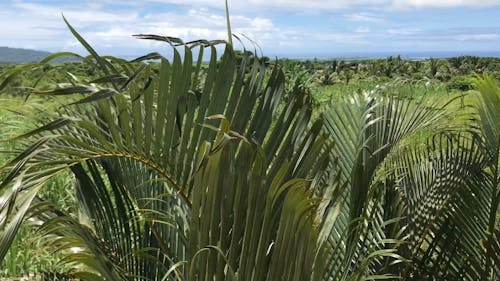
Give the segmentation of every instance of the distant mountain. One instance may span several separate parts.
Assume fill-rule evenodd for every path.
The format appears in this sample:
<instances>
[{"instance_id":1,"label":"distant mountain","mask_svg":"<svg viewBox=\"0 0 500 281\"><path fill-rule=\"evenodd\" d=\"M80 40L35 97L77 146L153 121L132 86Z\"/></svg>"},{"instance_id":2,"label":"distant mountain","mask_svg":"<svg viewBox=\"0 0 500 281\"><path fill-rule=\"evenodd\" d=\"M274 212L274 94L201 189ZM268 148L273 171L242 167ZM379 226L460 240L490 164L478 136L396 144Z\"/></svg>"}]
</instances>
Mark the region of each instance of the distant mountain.
<instances>
[{"instance_id":1,"label":"distant mountain","mask_svg":"<svg viewBox=\"0 0 500 281\"><path fill-rule=\"evenodd\" d=\"M4 47L0 47L0 62L17 63L22 63L33 62L38 61L51 54L49 52L33 50L16 48Z\"/></svg>"}]
</instances>

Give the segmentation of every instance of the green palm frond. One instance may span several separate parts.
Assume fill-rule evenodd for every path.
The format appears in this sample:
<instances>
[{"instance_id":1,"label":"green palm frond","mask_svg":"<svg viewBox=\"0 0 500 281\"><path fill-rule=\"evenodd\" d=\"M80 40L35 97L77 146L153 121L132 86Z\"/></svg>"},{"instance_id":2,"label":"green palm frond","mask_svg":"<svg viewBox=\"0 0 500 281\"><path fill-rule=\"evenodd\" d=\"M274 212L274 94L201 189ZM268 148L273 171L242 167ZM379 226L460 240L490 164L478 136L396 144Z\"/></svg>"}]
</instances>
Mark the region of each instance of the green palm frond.
<instances>
[{"instance_id":1,"label":"green palm frond","mask_svg":"<svg viewBox=\"0 0 500 281\"><path fill-rule=\"evenodd\" d=\"M491 202L489 213L486 244L488 245L487 250L487 259L486 270L489 275L491 271L491 279L500 276L499 268L500 264L495 256L494 247L493 245L498 244L498 235L494 234L498 232L498 213L500 201L500 88L491 77L484 75L485 76L477 81L477 87L480 93L479 108L481 135L481 142L483 145L483 152L487 159L487 180L484 187L491 192L490 198Z\"/></svg>"},{"instance_id":2,"label":"green palm frond","mask_svg":"<svg viewBox=\"0 0 500 281\"><path fill-rule=\"evenodd\" d=\"M20 177L22 172L24 187L43 185L44 179L70 168L77 181L76 188L80 215L79 219L57 214L45 218L43 229L47 236L55 236L58 247L66 253L68 262L75 266L74 276L98 276L107 280L138 279L206 279L214 275L221 280L228 274L227 265L243 280L266 280L271 276L286 276L297 280L321 274L324 252L317 225L322 223L318 212L319 200L315 197L323 192L317 183L329 161L327 140L321 131L321 121L310 125L311 109L310 98L298 92L289 99L287 108L280 108L284 87L284 75L277 65L271 72L248 52L237 60L232 47L228 45L219 61L215 46L195 43L199 50L210 50L210 61L201 68L203 51L193 60L191 47L177 40L183 50L183 59L175 47L172 62L162 57L156 65L140 62L125 63L117 59L100 56L68 25L73 33L93 56L83 63L97 64L102 75L89 81L34 93L57 97L63 95L69 99L71 105L62 107L54 121L49 121L15 139L33 144L6 165L6 170L24 163L5 183ZM291 255L287 250L295 250L296 263L289 263L282 257ZM12 213L6 210L4 219L11 220ZM196 254L207 247L218 250ZM141 36L145 39L164 40L151 36ZM77 246L81 251L71 252Z\"/></svg>"},{"instance_id":3,"label":"green palm frond","mask_svg":"<svg viewBox=\"0 0 500 281\"><path fill-rule=\"evenodd\" d=\"M404 273L405 278L412 276L413 280L421 278L444 278L452 280L479 280L482 272L473 272L469 263L482 263L483 255L479 242L484 238L484 234L481 230L486 226L489 195L487 190L481 186L485 181L483 170L485 162L477 146L470 135L455 135L441 134L430 139L428 147L413 148L409 147L398 151L388 163L395 162L398 168L394 170L395 188L398 192L404 208L406 231L408 235L407 243L403 244L400 250L407 253L413 262L408 272ZM473 270L482 270L480 266Z\"/></svg>"},{"instance_id":4,"label":"green palm frond","mask_svg":"<svg viewBox=\"0 0 500 281\"><path fill-rule=\"evenodd\" d=\"M338 201L340 214L330 236L330 242L334 250L330 260L330 271L338 279L344 279L351 274L367 276L377 273L389 272L388 266L407 260L394 248L405 240L404 233L398 230L405 225L391 222L400 220L407 215L403 211L403 207L398 195L386 187L396 184L387 177L387 172L395 168L392 164L385 167L384 161L409 139L424 135L433 130L443 127L440 121L444 119L446 113L443 109L447 103L423 99L419 100L402 99L389 88L388 92L355 96L347 98L332 106L325 119L326 129L335 143L332 158L338 160L341 173L341 180L345 182ZM380 253L379 257L369 263L367 258L374 252ZM384 256L394 258L393 262L388 260ZM393 241L387 244L383 241ZM368 267L362 269L362 264Z\"/></svg>"}]
</instances>

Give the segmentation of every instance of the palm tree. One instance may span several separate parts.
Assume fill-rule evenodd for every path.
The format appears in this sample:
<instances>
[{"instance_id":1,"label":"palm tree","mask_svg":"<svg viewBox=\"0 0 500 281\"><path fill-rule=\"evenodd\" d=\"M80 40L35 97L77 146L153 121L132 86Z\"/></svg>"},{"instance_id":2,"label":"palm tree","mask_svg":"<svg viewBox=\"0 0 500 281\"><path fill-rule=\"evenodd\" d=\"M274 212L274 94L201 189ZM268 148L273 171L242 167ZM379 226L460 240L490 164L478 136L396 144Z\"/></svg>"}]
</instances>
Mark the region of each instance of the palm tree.
<instances>
[{"instance_id":1,"label":"palm tree","mask_svg":"<svg viewBox=\"0 0 500 281\"><path fill-rule=\"evenodd\" d=\"M194 280L217 279L263 280L281 277L315 280L322 275L325 250L319 232L321 200L316 196L322 192L312 179L322 177L329 154L322 154L329 146L319 123L311 124L311 98L299 91L287 98L288 108L279 109L284 89L284 75L278 67L269 73L263 63L246 53L238 60L231 46L227 45L221 59L217 61L216 41L199 41L186 43L174 38L144 35L138 38L158 40L181 46L184 53L183 60L175 47L172 63L154 53L141 59L160 58L159 64L126 63L118 59L99 57L68 23L70 29L93 56L85 60L101 70L101 78L34 94L61 96L85 95L73 101L76 106L63 106L57 118L18 138L29 141L35 139L35 143L4 167L10 171L2 183L2 245L0 255L4 256L22 220L32 216L43 222L40 231L63 252L74 269L71 275L86 280L160 280L183 279ZM60 212L36 196L38 190L53 176L67 169L73 171L79 208L79 218ZM207 48L210 54L210 61L203 71L202 57ZM191 48L199 48L198 57L193 61ZM297 257L296 263L289 263L285 257Z\"/></svg>"},{"instance_id":2,"label":"palm tree","mask_svg":"<svg viewBox=\"0 0 500 281\"><path fill-rule=\"evenodd\" d=\"M426 66L427 68L426 73L427 71L427 76L432 79L433 78L437 77L436 76L444 66L444 62L442 60L433 58L430 58L427 62Z\"/></svg>"},{"instance_id":3,"label":"palm tree","mask_svg":"<svg viewBox=\"0 0 500 281\"><path fill-rule=\"evenodd\" d=\"M4 257L21 224L32 218L41 223L39 232L60 251L71 268L70 275L85 280L367 280L402 278L406 280L495 280L498 276L500 234L496 219L499 197L499 146L500 90L487 76L477 84L482 94L472 121L454 114L456 102L425 97L418 99L402 99L397 88L346 98L330 106L319 119L313 119L310 93L295 87L290 95L284 95L285 77L279 65L268 67L251 53L243 52L238 57L229 43L218 61L217 46L225 42L200 40L186 43L176 38L148 35L136 36L142 39L163 41L173 46L174 55L171 61L154 52L130 63L113 57L102 57L68 24L71 31L91 55L82 62L98 69L99 77L77 80L51 90L32 93L70 100L53 118L39 120L40 126L14 139L25 144L25 149L2 167L4 172L0 188L0 257ZM68 169L73 173L79 216L64 213L36 195L50 178ZM6 80L25 69L42 66L61 54L5 74ZM205 65L202 61L205 51L211 60ZM158 59L157 63L143 62L149 59Z\"/></svg>"}]
</instances>

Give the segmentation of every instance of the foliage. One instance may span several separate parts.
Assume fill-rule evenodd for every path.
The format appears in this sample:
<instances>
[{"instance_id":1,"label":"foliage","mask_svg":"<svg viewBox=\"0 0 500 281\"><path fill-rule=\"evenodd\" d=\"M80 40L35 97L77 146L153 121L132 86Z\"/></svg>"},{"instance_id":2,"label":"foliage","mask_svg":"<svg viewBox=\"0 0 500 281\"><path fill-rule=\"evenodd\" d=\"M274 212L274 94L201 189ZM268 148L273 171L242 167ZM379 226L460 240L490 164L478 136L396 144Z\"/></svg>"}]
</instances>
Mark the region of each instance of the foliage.
<instances>
[{"instance_id":1,"label":"foliage","mask_svg":"<svg viewBox=\"0 0 500 281\"><path fill-rule=\"evenodd\" d=\"M38 226L36 220L30 218L25 225L21 226L12 244L12 246L1 264L0 276L5 277L14 277L27 276L35 272L42 273L46 275L55 274L59 274L65 271L66 267L60 263L62 256L54 252L53 247L45 241L39 239ZM34 99L27 101L9 98L0 100L2 107L0 110L0 134L3 139L14 137L30 127L30 120L41 110L36 106L43 102L43 113L55 106L40 99ZM53 203L59 209L64 212L76 212L73 205L75 202L70 185L71 177L67 175L60 175L48 182L46 187L39 194L40 199ZM13 142L1 142L0 163L4 163L13 155L22 151L22 146ZM44 280L53 280L48 277Z\"/></svg>"},{"instance_id":2,"label":"foliage","mask_svg":"<svg viewBox=\"0 0 500 281\"><path fill-rule=\"evenodd\" d=\"M295 61L286 59L279 60L286 71L296 72L297 69L312 74L313 82L320 86L341 83L372 81L377 84L383 83L393 79L404 78L409 78L417 81L422 80L435 79L444 82L452 82L458 76L473 76L477 74L489 73L494 75L494 73L500 71L500 58L494 58L465 56L443 59L437 59L433 58L422 60L410 60L401 58L400 56L376 60L326 60L322 61L318 60Z\"/></svg>"},{"instance_id":3,"label":"foliage","mask_svg":"<svg viewBox=\"0 0 500 281\"><path fill-rule=\"evenodd\" d=\"M54 113L30 116L36 125L30 130L9 140L23 148L2 165L2 180L0 184L0 258L7 256L23 223L35 220L38 234L61 255L70 276L84 280L363 280L390 279L417 280L496 280L500 274L498 212L499 197L500 89L488 75L476 81L479 96L469 99L425 94L429 86L426 82L401 88L412 77L405 77L374 89L332 99L319 116L313 115L313 102L309 80L316 66L291 63L294 70L278 64L270 65L249 52L236 53L229 43L219 60L216 45L223 42L202 40L186 43L176 38L151 35L137 35L142 39L163 41L175 47L171 61L153 53L130 63L115 57L102 57L68 24L70 30L91 55L81 62L81 69L92 69L92 75L70 75L52 78L66 83L34 85L31 96L48 96L61 105ZM430 79L438 78L440 70L451 70L443 61L431 60L414 68L398 57L388 59L372 69L356 63L331 63L328 76L337 75L346 86L364 75L364 71L374 71L388 77L408 69L422 69ZM60 206L50 202L42 192L53 178L70 172L76 203ZM35 74L45 77L52 67L46 64L58 54L36 64L10 69L1 76L7 83L23 71L36 69ZM203 65L203 52L209 52L210 61Z\"/></svg>"},{"instance_id":4,"label":"foliage","mask_svg":"<svg viewBox=\"0 0 500 281\"><path fill-rule=\"evenodd\" d=\"M474 89L474 84L475 78L468 76L453 76L448 83L447 87L449 90L453 90L466 91Z\"/></svg>"}]
</instances>

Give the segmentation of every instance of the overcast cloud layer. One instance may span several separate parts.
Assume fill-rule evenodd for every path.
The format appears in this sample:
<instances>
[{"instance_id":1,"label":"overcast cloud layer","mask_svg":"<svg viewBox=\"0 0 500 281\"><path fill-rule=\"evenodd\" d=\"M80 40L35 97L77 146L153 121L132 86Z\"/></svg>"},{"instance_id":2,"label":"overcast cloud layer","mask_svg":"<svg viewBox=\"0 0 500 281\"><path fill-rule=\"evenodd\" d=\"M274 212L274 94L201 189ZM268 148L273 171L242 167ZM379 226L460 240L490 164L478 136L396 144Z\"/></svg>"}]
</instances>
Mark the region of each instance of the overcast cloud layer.
<instances>
[{"instance_id":1,"label":"overcast cloud layer","mask_svg":"<svg viewBox=\"0 0 500 281\"><path fill-rule=\"evenodd\" d=\"M302 1L296 0L239 0L230 2L231 20L234 33L246 36L257 42L267 56L319 56L349 52L375 52L456 51L466 53L478 51L499 51L500 41L500 0L352 0L321 1L317 0ZM163 44L134 39L131 34L148 33L180 37L185 40L204 39L226 39L227 34L225 25L224 0L153 0L131 1L99 0L81 1L27 0L1 0L0 5L0 46L19 47L51 51L71 51L85 53L66 28L62 19L62 13L78 31L102 54L121 55L139 55L149 52L169 49Z\"/></svg>"}]
</instances>

